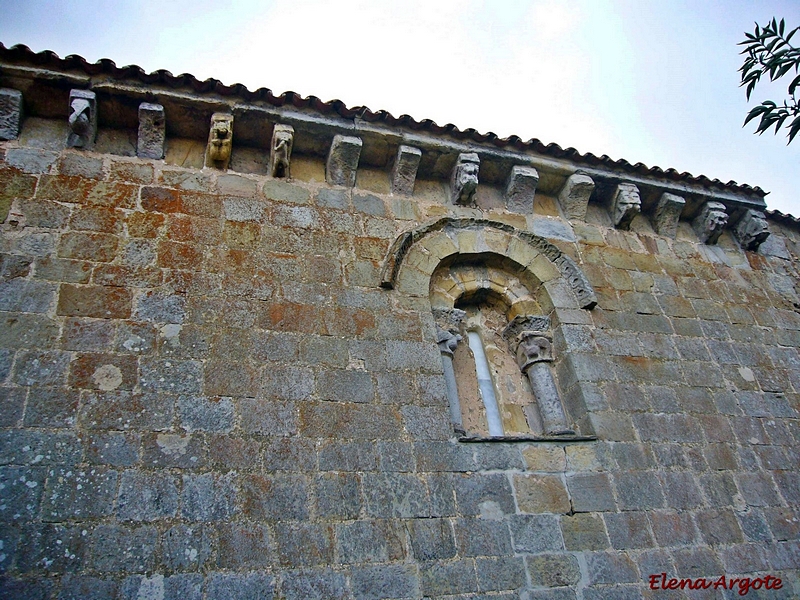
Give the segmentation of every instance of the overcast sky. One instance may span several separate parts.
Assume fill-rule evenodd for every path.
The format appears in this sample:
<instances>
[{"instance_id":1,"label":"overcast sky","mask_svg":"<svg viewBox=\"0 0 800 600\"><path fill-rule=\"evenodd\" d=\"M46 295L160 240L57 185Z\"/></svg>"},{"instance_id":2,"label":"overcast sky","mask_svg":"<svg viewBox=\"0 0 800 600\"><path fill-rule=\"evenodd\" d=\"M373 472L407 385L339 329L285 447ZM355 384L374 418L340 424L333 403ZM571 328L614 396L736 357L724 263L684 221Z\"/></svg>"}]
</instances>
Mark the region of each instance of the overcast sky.
<instances>
[{"instance_id":1,"label":"overcast sky","mask_svg":"<svg viewBox=\"0 0 800 600\"><path fill-rule=\"evenodd\" d=\"M800 216L800 137L789 147L784 134L755 136L754 124L741 128L748 109L737 71L742 62L737 44L757 22L784 16L788 26L800 26L800 0L645 0L417 1L397 2L345 0L307 1L108 0L78 1L0 0L0 40L7 46L23 43L35 51L52 50L62 57L77 53L92 62L108 57L121 66L135 63L148 71L160 69L259 88L267 87L277 94L288 91L411 116L507 136L513 134L600 155L760 186L769 192L767 207ZM765 99L783 100L788 80L781 87L756 89L750 107Z\"/></svg>"}]
</instances>

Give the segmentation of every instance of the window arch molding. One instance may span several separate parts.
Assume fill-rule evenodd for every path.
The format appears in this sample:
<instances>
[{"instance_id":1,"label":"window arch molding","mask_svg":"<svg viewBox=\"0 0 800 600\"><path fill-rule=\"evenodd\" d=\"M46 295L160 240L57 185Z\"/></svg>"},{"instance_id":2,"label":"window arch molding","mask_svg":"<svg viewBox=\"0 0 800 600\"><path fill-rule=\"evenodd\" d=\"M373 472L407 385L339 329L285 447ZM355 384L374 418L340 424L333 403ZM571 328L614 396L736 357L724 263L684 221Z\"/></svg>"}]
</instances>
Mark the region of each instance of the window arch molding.
<instances>
[{"instance_id":1,"label":"window arch molding","mask_svg":"<svg viewBox=\"0 0 800 600\"><path fill-rule=\"evenodd\" d=\"M505 223L483 219L462 219L446 217L401 234L391 246L384 261L381 276L381 287L397 290L412 296L424 297L428 295L430 278L441 262L455 255L488 253L507 258L528 271L547 288L556 308L573 308L592 309L597 303L597 297L587 278L573 260L544 238L518 229ZM568 293L560 293L554 288L562 288Z\"/></svg>"}]
</instances>

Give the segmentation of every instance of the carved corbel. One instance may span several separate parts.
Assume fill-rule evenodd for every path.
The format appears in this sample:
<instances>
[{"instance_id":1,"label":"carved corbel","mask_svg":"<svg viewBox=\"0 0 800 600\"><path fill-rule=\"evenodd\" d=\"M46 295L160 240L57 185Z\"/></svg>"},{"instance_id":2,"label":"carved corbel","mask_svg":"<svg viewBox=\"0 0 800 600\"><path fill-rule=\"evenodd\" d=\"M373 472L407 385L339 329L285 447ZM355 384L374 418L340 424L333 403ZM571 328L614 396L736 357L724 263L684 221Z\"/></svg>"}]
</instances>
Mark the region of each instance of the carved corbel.
<instances>
[{"instance_id":1,"label":"carved corbel","mask_svg":"<svg viewBox=\"0 0 800 600\"><path fill-rule=\"evenodd\" d=\"M743 249L754 251L769 237L770 233L764 212L747 209L736 225L733 229L734 235Z\"/></svg>"},{"instance_id":2,"label":"carved corbel","mask_svg":"<svg viewBox=\"0 0 800 600\"><path fill-rule=\"evenodd\" d=\"M273 131L270 153L269 164L269 172L272 177L290 179L290 162L293 145L294 131L293 126L282 124L275 124Z\"/></svg>"},{"instance_id":3,"label":"carved corbel","mask_svg":"<svg viewBox=\"0 0 800 600\"><path fill-rule=\"evenodd\" d=\"M679 196L665 192L661 196L656 206L653 221L654 229L658 234L675 239L680 215L686 203L685 199Z\"/></svg>"},{"instance_id":4,"label":"carved corbel","mask_svg":"<svg viewBox=\"0 0 800 600\"><path fill-rule=\"evenodd\" d=\"M638 188L634 184L623 182L618 185L614 193L611 205L612 209L612 216L615 227L624 230L628 230L635 216L641 212L641 202Z\"/></svg>"},{"instance_id":5,"label":"carved corbel","mask_svg":"<svg viewBox=\"0 0 800 600\"><path fill-rule=\"evenodd\" d=\"M418 169L422 154L421 150L417 148L404 145L400 145L396 156L391 175L391 190L393 194L413 195L414 186Z\"/></svg>"},{"instance_id":6,"label":"carved corbel","mask_svg":"<svg viewBox=\"0 0 800 600\"><path fill-rule=\"evenodd\" d=\"M458 157L451 176L451 199L453 204L467 205L471 202L477 188L480 160L477 153L461 153Z\"/></svg>"},{"instance_id":7,"label":"carved corbel","mask_svg":"<svg viewBox=\"0 0 800 600\"><path fill-rule=\"evenodd\" d=\"M533 210L534 197L539 181L539 173L534 167L514 166L511 170L507 183L505 195L506 207L508 211L523 214L531 214Z\"/></svg>"},{"instance_id":8,"label":"carved corbel","mask_svg":"<svg viewBox=\"0 0 800 600\"><path fill-rule=\"evenodd\" d=\"M6 88L0 88L0 140L12 140L17 138L20 131L23 113L23 97L21 92L17 90Z\"/></svg>"},{"instance_id":9,"label":"carved corbel","mask_svg":"<svg viewBox=\"0 0 800 600\"><path fill-rule=\"evenodd\" d=\"M594 181L587 175L579 173L574 173L567 179L558 196L559 202L567 218L571 220L585 220L589 201L595 187Z\"/></svg>"},{"instance_id":10,"label":"carved corbel","mask_svg":"<svg viewBox=\"0 0 800 600\"><path fill-rule=\"evenodd\" d=\"M164 155L165 133L165 115L164 108L161 104L141 103L138 110L139 123L137 145L137 155L141 158L162 159Z\"/></svg>"},{"instance_id":11,"label":"carved corbel","mask_svg":"<svg viewBox=\"0 0 800 600\"><path fill-rule=\"evenodd\" d=\"M351 187L355 185L357 170L363 143L360 138L351 136L335 135L331 144L326 164L326 179L329 184Z\"/></svg>"},{"instance_id":12,"label":"carved corbel","mask_svg":"<svg viewBox=\"0 0 800 600\"><path fill-rule=\"evenodd\" d=\"M97 112L96 93L89 91L72 89L69 96L69 108L70 112L68 120L69 130L67 141L67 147L71 147L88 149L93 145L97 134Z\"/></svg>"},{"instance_id":13,"label":"carved corbel","mask_svg":"<svg viewBox=\"0 0 800 600\"><path fill-rule=\"evenodd\" d=\"M728 221L728 217L725 205L719 202L713 201L706 201L702 207L699 213L692 223L694 229L702 243L711 245L716 243Z\"/></svg>"},{"instance_id":14,"label":"carved corbel","mask_svg":"<svg viewBox=\"0 0 800 600\"><path fill-rule=\"evenodd\" d=\"M205 157L204 166L215 168L222 170L227 170L231 156L232 150L233 122L233 115L226 113L214 113L211 118L211 124Z\"/></svg>"}]
</instances>

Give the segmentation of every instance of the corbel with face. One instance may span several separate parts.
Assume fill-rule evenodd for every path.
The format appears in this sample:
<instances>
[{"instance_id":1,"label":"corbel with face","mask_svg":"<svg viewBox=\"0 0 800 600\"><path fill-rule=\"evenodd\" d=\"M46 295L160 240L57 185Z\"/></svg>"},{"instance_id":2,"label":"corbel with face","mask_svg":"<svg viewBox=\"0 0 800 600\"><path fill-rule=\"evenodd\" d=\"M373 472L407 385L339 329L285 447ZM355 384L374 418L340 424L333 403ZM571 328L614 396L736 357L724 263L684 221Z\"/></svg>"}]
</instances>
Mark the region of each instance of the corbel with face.
<instances>
[{"instance_id":1,"label":"corbel with face","mask_svg":"<svg viewBox=\"0 0 800 600\"><path fill-rule=\"evenodd\" d=\"M452 174L451 181L451 199L453 204L468 205L472 200L478 185L478 179L480 160L477 153L463 153L459 155Z\"/></svg>"},{"instance_id":2,"label":"corbel with face","mask_svg":"<svg viewBox=\"0 0 800 600\"><path fill-rule=\"evenodd\" d=\"M639 191L635 184L622 182L618 185L615 191L612 203L612 217L616 228L624 230L630 229L631 224L636 215L641 212L641 201Z\"/></svg>"},{"instance_id":3,"label":"corbel with face","mask_svg":"<svg viewBox=\"0 0 800 600\"><path fill-rule=\"evenodd\" d=\"M294 129L290 125L280 124L275 124L273 132L270 156L270 176L277 178L283 178L290 179L290 162L293 145Z\"/></svg>"},{"instance_id":4,"label":"corbel with face","mask_svg":"<svg viewBox=\"0 0 800 600\"><path fill-rule=\"evenodd\" d=\"M69 103L70 113L68 119L69 131L67 141L67 147L71 147L88 149L93 145L97 134L97 107L96 96L94 92L83 90L70 90Z\"/></svg>"},{"instance_id":5,"label":"corbel with face","mask_svg":"<svg viewBox=\"0 0 800 600\"><path fill-rule=\"evenodd\" d=\"M733 232L743 249L753 251L757 250L760 245L769 237L770 233L766 219L766 217L763 212L747 209L734 228Z\"/></svg>"},{"instance_id":6,"label":"corbel with face","mask_svg":"<svg viewBox=\"0 0 800 600\"><path fill-rule=\"evenodd\" d=\"M204 166L225 170L228 168L232 150L233 120L233 115L226 113L213 113L211 120L211 124L205 157Z\"/></svg>"},{"instance_id":7,"label":"corbel with face","mask_svg":"<svg viewBox=\"0 0 800 600\"><path fill-rule=\"evenodd\" d=\"M712 245L717 242L728 221L728 217L725 205L719 202L713 201L707 201L703 205L699 213L692 223L693 228L697 234L699 239L703 243Z\"/></svg>"}]
</instances>

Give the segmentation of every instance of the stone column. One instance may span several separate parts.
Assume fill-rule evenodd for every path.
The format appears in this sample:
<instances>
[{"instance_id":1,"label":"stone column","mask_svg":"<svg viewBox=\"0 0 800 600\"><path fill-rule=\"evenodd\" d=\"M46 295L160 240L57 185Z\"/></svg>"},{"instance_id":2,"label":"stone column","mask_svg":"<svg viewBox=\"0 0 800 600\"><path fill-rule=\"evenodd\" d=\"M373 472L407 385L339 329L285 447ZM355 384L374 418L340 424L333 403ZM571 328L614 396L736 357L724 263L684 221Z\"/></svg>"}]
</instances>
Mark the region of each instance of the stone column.
<instances>
[{"instance_id":1,"label":"stone column","mask_svg":"<svg viewBox=\"0 0 800 600\"><path fill-rule=\"evenodd\" d=\"M529 316L527 317L516 317L505 329L503 334L516 358L521 371L527 376L537 403L546 435L575 435L574 431L568 426L566 416L551 370L549 363L553 361L551 337L549 333L549 317Z\"/></svg>"},{"instance_id":2,"label":"stone column","mask_svg":"<svg viewBox=\"0 0 800 600\"><path fill-rule=\"evenodd\" d=\"M462 337L458 332L461 322L465 316L465 312L457 309L447 310L434 310L436 325L437 343L441 352L447 395L449 404L451 421L456 432L465 434L453 363L453 358L455 350Z\"/></svg>"}]
</instances>

